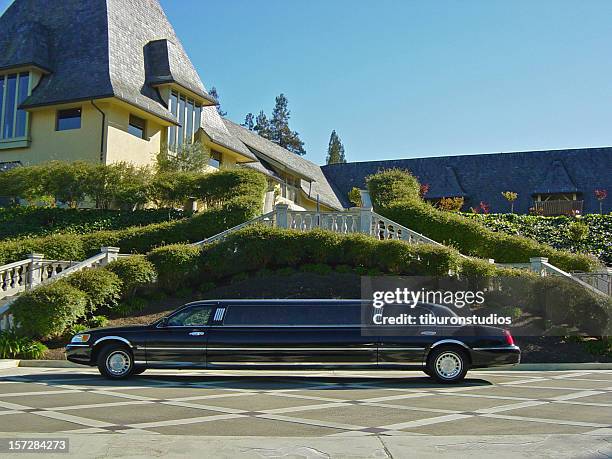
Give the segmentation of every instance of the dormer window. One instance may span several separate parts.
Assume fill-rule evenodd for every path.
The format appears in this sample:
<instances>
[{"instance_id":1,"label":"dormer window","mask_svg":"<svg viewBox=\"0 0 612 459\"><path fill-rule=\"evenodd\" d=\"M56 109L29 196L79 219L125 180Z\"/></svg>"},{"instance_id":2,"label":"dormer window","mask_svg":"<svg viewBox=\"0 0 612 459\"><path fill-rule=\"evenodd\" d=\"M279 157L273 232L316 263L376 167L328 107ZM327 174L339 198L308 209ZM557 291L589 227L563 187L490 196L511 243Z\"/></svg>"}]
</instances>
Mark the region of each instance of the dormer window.
<instances>
[{"instance_id":1,"label":"dormer window","mask_svg":"<svg viewBox=\"0 0 612 459\"><path fill-rule=\"evenodd\" d=\"M173 126L168 129L168 145L171 152L181 148L183 144L188 144L194 142L194 136L200 126L201 122L202 105L198 103L186 96L175 91L171 91L169 102L169 108L171 113L177 117L180 126Z\"/></svg>"},{"instance_id":2,"label":"dormer window","mask_svg":"<svg viewBox=\"0 0 612 459\"><path fill-rule=\"evenodd\" d=\"M22 72L20 73L15 73L0 75L0 141L8 141L25 139L28 129L29 116L27 112L18 108L30 93L30 72Z\"/></svg>"}]
</instances>

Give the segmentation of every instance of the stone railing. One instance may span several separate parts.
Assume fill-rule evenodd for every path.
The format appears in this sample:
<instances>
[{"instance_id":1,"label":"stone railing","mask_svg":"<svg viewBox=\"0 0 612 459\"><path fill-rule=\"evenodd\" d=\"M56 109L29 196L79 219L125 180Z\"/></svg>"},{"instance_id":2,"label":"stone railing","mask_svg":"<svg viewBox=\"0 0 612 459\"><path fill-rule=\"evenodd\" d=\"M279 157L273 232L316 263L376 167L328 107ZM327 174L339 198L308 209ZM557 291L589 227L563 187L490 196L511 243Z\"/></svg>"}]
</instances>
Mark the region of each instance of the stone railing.
<instances>
[{"instance_id":1,"label":"stone railing","mask_svg":"<svg viewBox=\"0 0 612 459\"><path fill-rule=\"evenodd\" d=\"M6 265L0 267L0 331L12 327L13 323L10 307L17 295L25 291L30 290L39 285L54 281L75 272L106 265L119 257L119 249L114 247L102 247L100 253L81 262L67 261L47 260L40 254L32 254L28 259Z\"/></svg>"},{"instance_id":2,"label":"stone railing","mask_svg":"<svg viewBox=\"0 0 612 459\"><path fill-rule=\"evenodd\" d=\"M259 224L270 226L274 226L274 212L269 212L253 219L228 229L218 234L192 244L198 246L219 241L224 239L229 235L239 230L252 225Z\"/></svg>"},{"instance_id":3,"label":"stone railing","mask_svg":"<svg viewBox=\"0 0 612 459\"><path fill-rule=\"evenodd\" d=\"M553 265L548 262L548 258L544 257L531 257L529 263L495 263L499 266L520 269L526 269L536 273L542 276L557 276L565 278L578 284L590 291L599 295L611 295L610 291L609 284L605 284L605 288L599 288L604 286L604 284L593 284L586 282L582 279L582 275L593 275L597 273L568 273Z\"/></svg>"},{"instance_id":4,"label":"stone railing","mask_svg":"<svg viewBox=\"0 0 612 459\"><path fill-rule=\"evenodd\" d=\"M302 231L308 231L317 228L323 229L343 234L361 232L360 221L360 213L354 210L344 211L330 211L326 212L308 211L300 211L288 210L286 206L281 205L276 207L276 226L283 228L294 229Z\"/></svg>"},{"instance_id":5,"label":"stone railing","mask_svg":"<svg viewBox=\"0 0 612 459\"><path fill-rule=\"evenodd\" d=\"M574 272L570 273L572 276L577 278L597 289L608 294L610 296L612 296L612 268L608 268L607 270L598 272Z\"/></svg>"}]
</instances>

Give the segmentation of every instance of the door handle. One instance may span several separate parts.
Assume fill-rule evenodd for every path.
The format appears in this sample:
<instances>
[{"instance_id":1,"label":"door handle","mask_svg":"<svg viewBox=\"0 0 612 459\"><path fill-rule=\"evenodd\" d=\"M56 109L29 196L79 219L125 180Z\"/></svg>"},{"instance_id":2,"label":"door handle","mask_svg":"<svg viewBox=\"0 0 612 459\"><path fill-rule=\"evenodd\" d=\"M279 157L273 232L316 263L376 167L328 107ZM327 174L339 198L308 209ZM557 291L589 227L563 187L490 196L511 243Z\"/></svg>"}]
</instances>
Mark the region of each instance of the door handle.
<instances>
[{"instance_id":1,"label":"door handle","mask_svg":"<svg viewBox=\"0 0 612 459\"><path fill-rule=\"evenodd\" d=\"M430 335L436 335L437 332L435 331L423 331L419 334L424 335L432 336Z\"/></svg>"},{"instance_id":2,"label":"door handle","mask_svg":"<svg viewBox=\"0 0 612 459\"><path fill-rule=\"evenodd\" d=\"M190 336L200 336L205 335L205 332L198 331L194 331L189 333Z\"/></svg>"}]
</instances>

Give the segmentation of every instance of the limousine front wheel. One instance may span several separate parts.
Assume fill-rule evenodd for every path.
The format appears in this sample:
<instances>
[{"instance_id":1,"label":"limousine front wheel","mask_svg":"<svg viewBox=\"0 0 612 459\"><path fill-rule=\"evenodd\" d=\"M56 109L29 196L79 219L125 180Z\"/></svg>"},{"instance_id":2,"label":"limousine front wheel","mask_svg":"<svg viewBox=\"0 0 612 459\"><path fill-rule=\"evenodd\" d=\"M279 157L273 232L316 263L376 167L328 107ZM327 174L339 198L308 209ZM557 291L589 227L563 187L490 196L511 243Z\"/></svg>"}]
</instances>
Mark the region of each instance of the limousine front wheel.
<instances>
[{"instance_id":1,"label":"limousine front wheel","mask_svg":"<svg viewBox=\"0 0 612 459\"><path fill-rule=\"evenodd\" d=\"M451 348L433 349L429 356L427 364L426 373L439 382L448 383L452 383L460 381L464 378L468 370L469 362L465 352L458 349Z\"/></svg>"},{"instance_id":2,"label":"limousine front wheel","mask_svg":"<svg viewBox=\"0 0 612 459\"><path fill-rule=\"evenodd\" d=\"M127 347L119 345L108 345L100 351L97 362L100 373L104 376L111 379L122 379L131 376L134 370L133 358L131 352Z\"/></svg>"}]
</instances>

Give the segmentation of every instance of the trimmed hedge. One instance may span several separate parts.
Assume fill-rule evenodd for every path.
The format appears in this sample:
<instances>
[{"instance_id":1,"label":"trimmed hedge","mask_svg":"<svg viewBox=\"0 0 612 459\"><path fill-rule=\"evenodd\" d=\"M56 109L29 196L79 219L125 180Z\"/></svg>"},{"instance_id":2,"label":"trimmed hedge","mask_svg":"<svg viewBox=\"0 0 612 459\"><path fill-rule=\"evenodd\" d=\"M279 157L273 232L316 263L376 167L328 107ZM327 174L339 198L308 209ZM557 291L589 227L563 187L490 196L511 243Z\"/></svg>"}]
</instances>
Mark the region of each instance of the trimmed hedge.
<instances>
[{"instance_id":1,"label":"trimmed hedge","mask_svg":"<svg viewBox=\"0 0 612 459\"><path fill-rule=\"evenodd\" d=\"M451 271L457 273L472 274L479 272L491 274L496 268L483 260L464 259L456 250L448 247L423 244L413 245L397 240L380 241L362 234L351 234L345 235L322 230L303 232L273 228L258 225L238 231L219 243L204 247L200 259L201 276L207 279L216 279L233 276L240 273L257 271L263 269L273 269L301 266L307 264L347 265L353 267L375 268L387 274L400 275L446 275Z\"/></svg>"},{"instance_id":2,"label":"trimmed hedge","mask_svg":"<svg viewBox=\"0 0 612 459\"><path fill-rule=\"evenodd\" d=\"M93 209L72 209L52 207L12 207L8 208L0 208L0 239L13 238L29 236L41 236L62 233L84 234L104 230L119 230L134 226L143 226L161 222L178 220L190 216L190 213L175 209L152 209L129 211Z\"/></svg>"},{"instance_id":3,"label":"trimmed hedge","mask_svg":"<svg viewBox=\"0 0 612 459\"><path fill-rule=\"evenodd\" d=\"M175 292L179 288L185 287L191 284L197 279L198 269L198 262L201 250L199 246L188 245L184 244L177 244L158 248L150 252L147 256L148 260L152 262L157 271L158 277L158 285L169 293Z\"/></svg>"},{"instance_id":4,"label":"trimmed hedge","mask_svg":"<svg viewBox=\"0 0 612 459\"><path fill-rule=\"evenodd\" d=\"M118 275L106 269L88 269L71 274L65 278L65 281L74 287L84 292L87 296L87 303L86 314L91 317L99 308L104 306L109 307L116 305L121 296L123 286L123 282Z\"/></svg>"},{"instance_id":5,"label":"trimmed hedge","mask_svg":"<svg viewBox=\"0 0 612 459\"><path fill-rule=\"evenodd\" d=\"M579 218L564 216L549 217L533 215L503 214L475 214L465 213L465 217L476 221L494 231L531 238L561 250L566 250L576 253L590 253L595 255L605 264L612 266L612 214L603 215L595 214L586 214ZM571 233L577 222L582 223L588 227L588 232L585 238L579 240Z\"/></svg>"},{"instance_id":6,"label":"trimmed hedge","mask_svg":"<svg viewBox=\"0 0 612 459\"><path fill-rule=\"evenodd\" d=\"M552 264L566 271L591 271L599 267L600 263L592 256L571 253L558 250L528 238L503 234L489 230L476 221L468 219L456 213L441 211L419 199L414 190L415 179L406 171L382 171L367 178L368 188L377 212L392 220L441 243L455 247L464 254L487 259L492 258L501 263L528 262L530 257L542 256L547 257Z\"/></svg>"},{"instance_id":7,"label":"trimmed hedge","mask_svg":"<svg viewBox=\"0 0 612 459\"><path fill-rule=\"evenodd\" d=\"M191 242L195 242L211 236L251 219L260 213L267 184L264 176L256 171L238 169L217 172L203 177L223 176L235 186L236 190L225 191L221 198L221 207L207 210L197 213L191 218L114 231L100 231L82 235L70 234L54 235L36 238L24 238L0 242L0 265L23 259L33 252L43 253L49 259L80 260L98 253L102 246L118 246L123 253L146 253L154 248L170 244Z\"/></svg>"},{"instance_id":8,"label":"trimmed hedge","mask_svg":"<svg viewBox=\"0 0 612 459\"><path fill-rule=\"evenodd\" d=\"M133 299L137 290L155 282L157 278L157 273L154 265L142 255L136 255L134 256L120 258L110 263L104 268L117 276L122 281L121 296L125 299Z\"/></svg>"},{"instance_id":9,"label":"trimmed hedge","mask_svg":"<svg viewBox=\"0 0 612 459\"><path fill-rule=\"evenodd\" d=\"M50 338L62 336L66 330L76 324L79 319L85 316L88 299L85 293L74 287L64 280L57 280L20 295L11 307L11 311L20 328L20 333L35 338Z\"/></svg>"}]
</instances>

